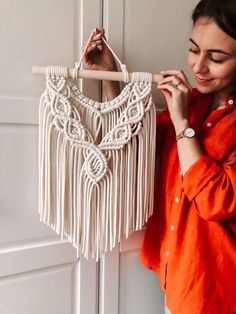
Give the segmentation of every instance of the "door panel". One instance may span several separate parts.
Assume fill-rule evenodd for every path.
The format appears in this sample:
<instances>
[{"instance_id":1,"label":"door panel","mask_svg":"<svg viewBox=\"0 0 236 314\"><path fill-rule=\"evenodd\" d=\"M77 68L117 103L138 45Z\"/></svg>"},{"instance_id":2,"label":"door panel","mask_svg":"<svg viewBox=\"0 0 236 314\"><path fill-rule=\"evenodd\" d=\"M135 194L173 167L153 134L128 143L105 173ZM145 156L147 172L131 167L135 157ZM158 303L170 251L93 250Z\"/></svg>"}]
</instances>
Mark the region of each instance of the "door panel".
<instances>
[{"instance_id":1,"label":"door panel","mask_svg":"<svg viewBox=\"0 0 236 314\"><path fill-rule=\"evenodd\" d=\"M0 314L10 314L27 313L42 314L46 313L55 314L71 313L72 277L71 278L73 264L66 265L34 271L29 272L16 275L13 275L0 279L0 297L1 295L0 310Z\"/></svg>"},{"instance_id":2,"label":"door panel","mask_svg":"<svg viewBox=\"0 0 236 314\"><path fill-rule=\"evenodd\" d=\"M0 51L0 143L1 147L0 156L0 314L76 314L80 313L93 314L97 313L97 265L94 261L88 262L77 260L75 249L66 240L62 240L48 227L39 221L38 206L38 111L39 99L45 85L45 77L33 77L31 70L33 65L63 65L71 67L79 57L84 36L88 35L90 29L84 29L83 24L98 23L101 18L100 10L101 6L100 1L59 0L45 0L39 1L33 0L2 0L1 4ZM94 84L92 98L98 96L98 84ZM84 23L84 16L90 16L93 11L92 19L86 17L86 23ZM88 300L89 292L92 298Z\"/></svg>"}]
</instances>

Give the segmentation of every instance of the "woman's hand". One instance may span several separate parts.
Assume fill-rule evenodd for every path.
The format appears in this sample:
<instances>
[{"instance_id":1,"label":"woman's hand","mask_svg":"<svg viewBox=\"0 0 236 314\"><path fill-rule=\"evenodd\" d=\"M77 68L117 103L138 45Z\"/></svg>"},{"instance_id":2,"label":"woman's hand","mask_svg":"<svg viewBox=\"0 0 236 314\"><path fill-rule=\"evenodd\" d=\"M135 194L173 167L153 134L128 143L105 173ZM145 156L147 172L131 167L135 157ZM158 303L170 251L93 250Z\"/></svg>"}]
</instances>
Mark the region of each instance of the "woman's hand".
<instances>
[{"instance_id":1,"label":"woman's hand","mask_svg":"<svg viewBox=\"0 0 236 314\"><path fill-rule=\"evenodd\" d=\"M164 78L159 82L158 87L162 92L166 99L171 119L175 128L176 135L180 134L185 128L189 127L188 116L188 107L189 99L191 94L192 88L188 80L183 72L174 70L167 71L162 71L161 74ZM186 138L184 137L177 141L177 146L180 165L183 176L187 171L204 153L196 137L192 138Z\"/></svg>"},{"instance_id":2,"label":"woman's hand","mask_svg":"<svg viewBox=\"0 0 236 314\"><path fill-rule=\"evenodd\" d=\"M102 39L102 35L104 38L105 30L102 28L97 28L94 32L89 45L85 53L84 60L84 64L86 69L90 70L107 71L117 71L117 66L113 55L107 46ZM103 80L103 87L105 92L106 98L109 102L120 94L120 89L119 82L115 81L111 81ZM86 45L88 41L84 42L83 51Z\"/></svg>"},{"instance_id":3,"label":"woman's hand","mask_svg":"<svg viewBox=\"0 0 236 314\"><path fill-rule=\"evenodd\" d=\"M105 30L102 28L96 28L96 29L93 33L90 43L86 51L84 58L84 62L85 68L90 70L111 71L117 71L117 68L115 60L112 54L102 39L102 35L104 38ZM87 41L86 41L83 46L83 50L84 50L87 43Z\"/></svg>"},{"instance_id":4,"label":"woman's hand","mask_svg":"<svg viewBox=\"0 0 236 314\"><path fill-rule=\"evenodd\" d=\"M159 82L158 87L164 95L167 102L168 107L171 119L174 125L177 134L182 131L186 127L188 126L188 105L191 92L192 88L186 76L182 71L173 70L163 71L162 70L161 74L164 78Z\"/></svg>"}]
</instances>

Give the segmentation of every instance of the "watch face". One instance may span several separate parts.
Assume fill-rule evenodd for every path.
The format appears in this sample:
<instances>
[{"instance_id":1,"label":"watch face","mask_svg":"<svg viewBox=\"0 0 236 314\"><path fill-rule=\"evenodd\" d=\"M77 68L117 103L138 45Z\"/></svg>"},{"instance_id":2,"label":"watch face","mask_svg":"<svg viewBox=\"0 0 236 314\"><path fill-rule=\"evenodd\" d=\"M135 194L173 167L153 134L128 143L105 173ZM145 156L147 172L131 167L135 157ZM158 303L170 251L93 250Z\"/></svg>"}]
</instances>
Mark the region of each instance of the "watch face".
<instances>
[{"instance_id":1,"label":"watch face","mask_svg":"<svg viewBox=\"0 0 236 314\"><path fill-rule=\"evenodd\" d=\"M191 128L186 128L183 133L185 137L191 138L195 136L195 131Z\"/></svg>"}]
</instances>

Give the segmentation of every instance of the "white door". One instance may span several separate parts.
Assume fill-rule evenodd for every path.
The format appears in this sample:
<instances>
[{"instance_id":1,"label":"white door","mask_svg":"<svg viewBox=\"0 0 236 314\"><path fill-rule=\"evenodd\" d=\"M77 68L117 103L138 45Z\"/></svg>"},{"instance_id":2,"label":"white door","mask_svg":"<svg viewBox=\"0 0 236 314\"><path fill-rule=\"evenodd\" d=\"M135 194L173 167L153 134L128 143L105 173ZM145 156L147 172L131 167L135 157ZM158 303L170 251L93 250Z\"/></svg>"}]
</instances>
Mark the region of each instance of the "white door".
<instances>
[{"instance_id":1,"label":"white door","mask_svg":"<svg viewBox=\"0 0 236 314\"><path fill-rule=\"evenodd\" d=\"M65 241L61 241L50 229L39 222L38 207L38 104L40 95L44 88L44 78L31 76L32 65L66 65L71 67L79 57L81 44L94 27L103 25L107 31L107 37L112 47L126 64L130 71L148 71L156 73L165 68L186 68L184 64L185 54L181 48L185 46L184 37L189 24L188 20L194 0L168 1L112 0L0 0L1 19L0 24L0 182L0 314L164 314L164 297L159 287L159 278L140 264L139 255L143 232L136 233L129 239L123 241L99 263L89 260L77 261L75 250ZM100 86L98 82L84 81L82 90L93 98L100 98ZM154 87L153 94L160 106L163 100Z\"/></svg>"},{"instance_id":2,"label":"white door","mask_svg":"<svg viewBox=\"0 0 236 314\"><path fill-rule=\"evenodd\" d=\"M101 16L100 9L100 1L89 1L83 2L71 0L0 0L1 19L0 26L0 199L0 314L61 314L84 313L97 313L97 266L95 262L86 262L76 263L75 251L66 241L62 241L47 227L39 221L38 206L38 105L40 96L44 88L44 78L33 77L31 71L32 65L46 65L55 64L72 66L80 54L81 38L85 28L90 29L93 24L99 24ZM97 89L92 88L96 97Z\"/></svg>"}]
</instances>

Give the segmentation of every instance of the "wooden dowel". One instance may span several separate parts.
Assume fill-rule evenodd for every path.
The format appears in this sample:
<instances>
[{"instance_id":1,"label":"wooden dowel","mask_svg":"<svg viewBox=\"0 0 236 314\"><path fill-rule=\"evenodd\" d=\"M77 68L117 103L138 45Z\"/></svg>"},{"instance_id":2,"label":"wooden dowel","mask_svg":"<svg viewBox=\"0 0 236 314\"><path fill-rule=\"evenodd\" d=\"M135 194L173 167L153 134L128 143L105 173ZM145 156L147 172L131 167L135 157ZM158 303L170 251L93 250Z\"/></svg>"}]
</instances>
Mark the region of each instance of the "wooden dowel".
<instances>
[{"instance_id":1,"label":"wooden dowel","mask_svg":"<svg viewBox=\"0 0 236 314\"><path fill-rule=\"evenodd\" d=\"M88 79L106 80L115 81L124 81L124 76L122 72L109 71L105 71L85 70L78 70L78 77ZM46 67L37 66L33 66L32 69L32 73L35 75L45 76L46 74ZM163 77L159 74L153 74L152 77L152 82L154 83L158 83L162 78ZM71 79L73 76L73 69L68 69L68 74ZM129 73L129 78L131 81L132 75L133 73Z\"/></svg>"}]
</instances>

